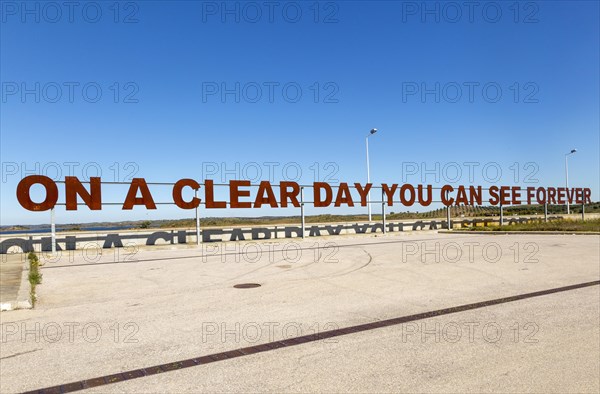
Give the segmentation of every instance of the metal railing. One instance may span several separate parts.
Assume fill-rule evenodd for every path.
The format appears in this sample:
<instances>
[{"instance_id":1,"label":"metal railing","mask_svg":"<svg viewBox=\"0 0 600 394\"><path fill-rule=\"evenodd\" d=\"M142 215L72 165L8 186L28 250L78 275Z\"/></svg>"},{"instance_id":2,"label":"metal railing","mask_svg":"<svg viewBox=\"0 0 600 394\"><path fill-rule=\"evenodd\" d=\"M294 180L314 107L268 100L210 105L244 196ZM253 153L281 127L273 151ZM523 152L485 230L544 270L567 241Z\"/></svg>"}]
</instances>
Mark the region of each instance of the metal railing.
<instances>
[{"instance_id":1,"label":"metal railing","mask_svg":"<svg viewBox=\"0 0 600 394\"><path fill-rule=\"evenodd\" d=\"M372 185L371 190L381 189L381 200L371 200L367 197L366 202L366 206L373 204L381 204L381 222L384 235L386 232L386 205L391 201L386 199L384 187ZM305 201L304 196L304 188L314 188L314 185L299 184L300 190L300 201L299 203L300 213L301 236L304 240L306 229L305 204L314 204L314 201ZM195 208L195 225L196 243L201 244L200 206L206 204L202 200L199 205ZM51 235L52 253L56 252L56 237L55 208L51 209ZM446 230L452 230L453 226L452 213L451 215L452 206L446 206ZM176 182L145 182L150 186L174 186ZM499 203L499 225L505 224L504 211L505 207ZM101 184L110 185L130 185L130 182L107 181L101 181ZM544 221L548 222L549 218L548 209L548 204L544 203ZM229 183L212 183L216 187L229 187ZM156 205L176 205L175 202L155 202ZM581 219L585 221L585 203L582 203ZM123 205L123 203L111 202L103 202L102 205ZM395 200L391 199L392 204L403 204L403 200ZM339 184L330 184L330 188L339 188ZM440 200L433 200L433 197L430 203L444 203ZM357 189L354 185L348 184L348 189ZM194 189L194 196L198 198L198 189ZM251 184L246 187L259 187L259 184ZM442 190L442 187L432 187L431 190ZM484 188L482 186L480 190L489 192L490 188ZM272 183L270 187L281 187L276 183ZM205 183L198 182L201 188L205 186ZM226 206L232 205L230 201L225 201ZM67 203L57 203L56 206L63 206ZM77 203L78 206L83 206L87 204L84 203ZM89 181L80 181L84 184L89 184ZM56 181L64 185L65 181ZM541 205L539 204L528 204L531 205Z\"/></svg>"}]
</instances>

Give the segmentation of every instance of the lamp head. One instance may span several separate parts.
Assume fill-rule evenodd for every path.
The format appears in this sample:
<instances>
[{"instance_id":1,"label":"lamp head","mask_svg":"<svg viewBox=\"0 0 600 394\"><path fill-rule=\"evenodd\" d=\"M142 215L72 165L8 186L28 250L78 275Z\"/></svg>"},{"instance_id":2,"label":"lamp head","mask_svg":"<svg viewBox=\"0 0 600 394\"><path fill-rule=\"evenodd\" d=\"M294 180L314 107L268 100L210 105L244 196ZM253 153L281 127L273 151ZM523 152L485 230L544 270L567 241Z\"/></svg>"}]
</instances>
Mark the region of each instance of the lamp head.
<instances>
[{"instance_id":1,"label":"lamp head","mask_svg":"<svg viewBox=\"0 0 600 394\"><path fill-rule=\"evenodd\" d=\"M371 129L370 134L375 134L378 130L376 128L372 128L374 129Z\"/></svg>"},{"instance_id":2,"label":"lamp head","mask_svg":"<svg viewBox=\"0 0 600 394\"><path fill-rule=\"evenodd\" d=\"M577 151L577 149L572 149L570 153L576 153Z\"/></svg>"}]
</instances>

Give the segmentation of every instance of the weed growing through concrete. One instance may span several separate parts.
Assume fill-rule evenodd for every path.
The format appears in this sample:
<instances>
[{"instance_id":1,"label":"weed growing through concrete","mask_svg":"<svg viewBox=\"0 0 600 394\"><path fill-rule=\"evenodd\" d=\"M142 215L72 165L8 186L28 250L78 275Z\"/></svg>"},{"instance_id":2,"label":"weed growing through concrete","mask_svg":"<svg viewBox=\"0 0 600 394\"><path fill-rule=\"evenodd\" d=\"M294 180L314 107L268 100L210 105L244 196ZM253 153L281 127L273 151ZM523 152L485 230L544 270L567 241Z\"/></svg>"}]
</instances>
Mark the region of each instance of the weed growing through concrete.
<instances>
[{"instance_id":1,"label":"weed growing through concrete","mask_svg":"<svg viewBox=\"0 0 600 394\"><path fill-rule=\"evenodd\" d=\"M29 266L29 273L28 278L31 286L30 291L30 295L32 306L34 307L37 299L35 290L37 285L41 283L42 279L42 275L40 272L39 267L40 265L39 260L35 252L31 252L28 254Z\"/></svg>"}]
</instances>

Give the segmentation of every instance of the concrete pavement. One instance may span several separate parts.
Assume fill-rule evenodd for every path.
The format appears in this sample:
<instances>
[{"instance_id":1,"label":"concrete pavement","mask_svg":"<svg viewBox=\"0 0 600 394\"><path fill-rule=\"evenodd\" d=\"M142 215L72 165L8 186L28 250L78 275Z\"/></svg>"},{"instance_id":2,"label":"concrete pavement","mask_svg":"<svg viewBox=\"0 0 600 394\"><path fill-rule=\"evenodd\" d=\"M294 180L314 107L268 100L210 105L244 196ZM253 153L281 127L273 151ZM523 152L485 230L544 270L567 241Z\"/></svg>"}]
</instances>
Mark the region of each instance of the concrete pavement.
<instances>
[{"instance_id":1,"label":"concrete pavement","mask_svg":"<svg viewBox=\"0 0 600 394\"><path fill-rule=\"evenodd\" d=\"M116 257L113 250L85 257L64 255L55 263L46 262L36 310L2 312L1 392L25 391L147 367L298 336L503 297L598 280L600 276L600 236L555 235L451 235L421 232L381 236L351 236L271 242L253 242L131 250ZM599 291L597 285L333 338L101 386L89 392L217 392L264 391L293 392L339 391L480 392L598 392L600 375ZM256 289L235 289L234 284L259 283Z\"/></svg>"},{"instance_id":2,"label":"concrete pavement","mask_svg":"<svg viewBox=\"0 0 600 394\"><path fill-rule=\"evenodd\" d=\"M9 254L0 256L0 311L8 311L16 309L26 309L31 308L31 302L29 293L30 287L28 280L28 271L24 269L27 263L25 254Z\"/></svg>"}]
</instances>

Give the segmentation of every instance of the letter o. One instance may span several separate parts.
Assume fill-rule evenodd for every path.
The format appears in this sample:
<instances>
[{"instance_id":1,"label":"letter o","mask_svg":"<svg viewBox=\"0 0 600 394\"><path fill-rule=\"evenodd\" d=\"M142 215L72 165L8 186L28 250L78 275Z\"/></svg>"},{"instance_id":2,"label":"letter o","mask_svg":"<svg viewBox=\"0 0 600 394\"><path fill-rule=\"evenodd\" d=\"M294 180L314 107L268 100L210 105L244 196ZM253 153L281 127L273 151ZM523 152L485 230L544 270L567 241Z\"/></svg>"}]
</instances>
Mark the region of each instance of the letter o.
<instances>
[{"instance_id":1,"label":"letter o","mask_svg":"<svg viewBox=\"0 0 600 394\"><path fill-rule=\"evenodd\" d=\"M54 322L49 322L51 323L44 324L43 331L43 335L47 342L54 343L58 341L62 338L62 329L60 325L58 323ZM53 336L49 335L48 330L48 329L52 327L54 327L55 331L55 335Z\"/></svg>"},{"instance_id":2,"label":"letter o","mask_svg":"<svg viewBox=\"0 0 600 394\"><path fill-rule=\"evenodd\" d=\"M58 199L58 189L56 184L50 177L39 175L32 175L24 178L20 181L17 187L17 198L22 207L31 211L45 211L51 209L55 206ZM44 201L40 203L36 203L31 200L30 193L30 188L35 184L41 184L46 190L46 197Z\"/></svg>"},{"instance_id":3,"label":"letter o","mask_svg":"<svg viewBox=\"0 0 600 394\"><path fill-rule=\"evenodd\" d=\"M242 329L242 337L249 342L252 343L259 341L262 336L262 330L260 326L256 323L255 322L251 322L244 325ZM249 335L248 332L248 328L250 327L255 329L255 335L253 336Z\"/></svg>"},{"instance_id":4,"label":"letter o","mask_svg":"<svg viewBox=\"0 0 600 394\"><path fill-rule=\"evenodd\" d=\"M102 334L102 330L101 325L95 322L89 322L91 323L86 323L83 327L82 331L84 340L89 343L94 343L98 342L101 338ZM88 334L88 329L90 328L93 327L95 331L95 336L91 338Z\"/></svg>"},{"instance_id":5,"label":"letter o","mask_svg":"<svg viewBox=\"0 0 600 394\"><path fill-rule=\"evenodd\" d=\"M411 206L414 204L416 195L415 190L413 186L409 184L405 184L401 186L399 194L400 194L400 198L401 202L404 206ZM405 195L407 190L409 194L408 200Z\"/></svg>"},{"instance_id":6,"label":"letter o","mask_svg":"<svg viewBox=\"0 0 600 394\"><path fill-rule=\"evenodd\" d=\"M482 329L484 340L489 343L495 343L499 341L502 337L502 330L500 326L496 323L494 322L489 322L483 326L483 331ZM489 334L488 336L488 331L491 326L495 330L495 334L494 336L490 338Z\"/></svg>"}]
</instances>

